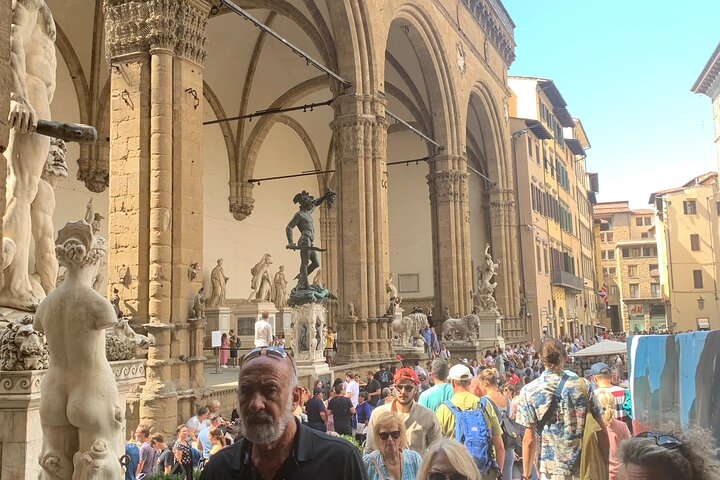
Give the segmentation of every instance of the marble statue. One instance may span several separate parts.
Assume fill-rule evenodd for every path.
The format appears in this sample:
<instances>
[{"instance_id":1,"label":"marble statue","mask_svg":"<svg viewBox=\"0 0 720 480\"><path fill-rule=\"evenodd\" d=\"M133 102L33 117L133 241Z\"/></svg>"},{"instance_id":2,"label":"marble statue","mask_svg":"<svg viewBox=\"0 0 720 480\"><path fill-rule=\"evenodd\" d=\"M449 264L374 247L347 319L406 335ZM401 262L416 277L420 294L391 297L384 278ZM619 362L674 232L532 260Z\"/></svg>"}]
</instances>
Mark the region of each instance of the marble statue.
<instances>
[{"instance_id":1,"label":"marble statue","mask_svg":"<svg viewBox=\"0 0 720 480\"><path fill-rule=\"evenodd\" d=\"M49 356L44 336L41 332L35 331L33 327L33 315L23 315L10 323L0 337L0 370L9 371L32 370L47 369L49 365Z\"/></svg>"},{"instance_id":2,"label":"marble statue","mask_svg":"<svg viewBox=\"0 0 720 480\"><path fill-rule=\"evenodd\" d=\"M150 344L149 337L138 334L130 327L128 318L120 318L116 326L106 330L105 354L108 361L112 361L127 360L140 357L140 352L146 353Z\"/></svg>"},{"instance_id":3,"label":"marble statue","mask_svg":"<svg viewBox=\"0 0 720 480\"><path fill-rule=\"evenodd\" d=\"M321 288L324 284L323 281L322 272L319 268L315 274L313 278L312 283L314 285L321 286Z\"/></svg>"},{"instance_id":4,"label":"marble statue","mask_svg":"<svg viewBox=\"0 0 720 480\"><path fill-rule=\"evenodd\" d=\"M496 274L500 262L495 262L489 252L491 246L486 243L485 254L485 259L483 264L477 267L478 279L476 289L473 296L473 309L475 312L482 311L498 311L497 303L493 295L498 283L491 281Z\"/></svg>"},{"instance_id":5,"label":"marble statue","mask_svg":"<svg viewBox=\"0 0 720 480\"><path fill-rule=\"evenodd\" d=\"M188 277L190 281L194 281L199 275L201 271L201 266L200 268L199 262L194 262L189 265L188 270Z\"/></svg>"},{"instance_id":6,"label":"marble statue","mask_svg":"<svg viewBox=\"0 0 720 480\"><path fill-rule=\"evenodd\" d=\"M217 265L213 269L211 273L211 277L212 291L210 299L208 303L209 307L221 307L225 305L226 288L226 284L229 279L230 278L225 276L223 268L223 259L221 258L217 260Z\"/></svg>"},{"instance_id":7,"label":"marble statue","mask_svg":"<svg viewBox=\"0 0 720 480\"><path fill-rule=\"evenodd\" d=\"M194 298L193 302L193 306L191 314L191 318L200 319L206 318L205 313L205 306L206 300L205 298L204 287L201 287Z\"/></svg>"},{"instance_id":8,"label":"marble statue","mask_svg":"<svg viewBox=\"0 0 720 480\"><path fill-rule=\"evenodd\" d=\"M348 303L348 314L350 318L354 318L356 317L356 313L355 306L353 302L349 302L351 303Z\"/></svg>"},{"instance_id":9,"label":"marble statue","mask_svg":"<svg viewBox=\"0 0 720 480\"><path fill-rule=\"evenodd\" d=\"M288 304L292 306L301 305L307 303L321 303L332 297L323 286L315 285L310 285L308 279L310 274L320 266L318 253L325 250L313 245L314 239L314 226L312 216L313 210L324 202L331 208L336 198L336 193L328 188L323 196L316 199L305 190L295 195L292 202L299 205L299 210L293 217L286 227L287 248L299 251L301 259L300 266L300 272L297 277L297 285L291 291ZM301 234L296 245L293 239L293 230L296 226Z\"/></svg>"},{"instance_id":10,"label":"marble statue","mask_svg":"<svg viewBox=\"0 0 720 480\"><path fill-rule=\"evenodd\" d=\"M10 109L8 123L11 130L7 149L4 154L8 163L7 190L7 205L3 219L3 243L14 243L15 255L4 271L4 283L0 292L0 305L27 311L35 311L41 298L45 292L37 291L31 281L29 260L32 241L32 209L31 204L35 201L50 148L51 139L35 132L38 119L50 120L50 108L56 85L55 21L44 0L17 0L12 2L12 11L10 45L10 66L12 82L10 88ZM52 273L52 268L47 269L42 265L36 265L35 270L54 286L55 276L48 279L47 275ZM43 211L49 206L43 205Z\"/></svg>"},{"instance_id":11,"label":"marble statue","mask_svg":"<svg viewBox=\"0 0 720 480\"><path fill-rule=\"evenodd\" d=\"M413 313L404 317L392 320L391 325L393 334L392 343L394 346L405 347L409 347L414 346L414 336L420 332L428 323L427 316L423 313Z\"/></svg>"},{"instance_id":12,"label":"marble statue","mask_svg":"<svg viewBox=\"0 0 720 480\"><path fill-rule=\"evenodd\" d=\"M251 285L252 290L248 298L248 302L253 302L272 301L272 289L273 283L271 279L269 267L273 264L271 255L266 253L257 264L254 265L250 272L252 276Z\"/></svg>"},{"instance_id":13,"label":"marble statue","mask_svg":"<svg viewBox=\"0 0 720 480\"><path fill-rule=\"evenodd\" d=\"M276 308L281 309L287 305L287 280L284 273L284 269L285 267L281 265L278 271L274 277L274 303Z\"/></svg>"},{"instance_id":14,"label":"marble statue","mask_svg":"<svg viewBox=\"0 0 720 480\"><path fill-rule=\"evenodd\" d=\"M68 270L65 281L48 295L37 309L34 321L34 328L46 335L50 357L50 366L41 383L42 393L39 408L43 438L40 458L40 480L84 478L81 473L87 467L87 457L91 456L94 475L101 471L101 478L122 478L123 473L119 459L123 452L125 405L121 403L113 372L105 356L105 330L118 325L118 318L109 301L93 289L91 285L99 259L106 254L106 243L98 240L88 222L82 221L69 223L57 233L56 252L59 262Z\"/></svg>"},{"instance_id":15,"label":"marble statue","mask_svg":"<svg viewBox=\"0 0 720 480\"><path fill-rule=\"evenodd\" d=\"M68 177L68 169L65 159L67 151L64 140L52 138L49 151L38 186L38 190L31 206L31 232L35 241L34 260L35 273L43 293L47 294L55 288L59 269L55 252L53 219L56 203L54 189L60 181Z\"/></svg>"},{"instance_id":16,"label":"marble statue","mask_svg":"<svg viewBox=\"0 0 720 480\"><path fill-rule=\"evenodd\" d=\"M119 290L116 288L113 289L113 294L110 299L110 302L116 314L117 318L121 318L123 317L123 313L121 309L120 308L120 302L121 300L119 294Z\"/></svg>"},{"instance_id":17,"label":"marble statue","mask_svg":"<svg viewBox=\"0 0 720 480\"><path fill-rule=\"evenodd\" d=\"M442 341L459 341L474 342L480 339L480 321L478 316L474 314L469 314L462 318L450 318L444 321L442 327Z\"/></svg>"},{"instance_id":18,"label":"marble statue","mask_svg":"<svg viewBox=\"0 0 720 480\"><path fill-rule=\"evenodd\" d=\"M386 315L394 318L397 307L402 303L402 298L399 296L397 287L393 284L393 275L391 272L388 279L385 284L386 288L386 291L390 296Z\"/></svg>"}]
</instances>

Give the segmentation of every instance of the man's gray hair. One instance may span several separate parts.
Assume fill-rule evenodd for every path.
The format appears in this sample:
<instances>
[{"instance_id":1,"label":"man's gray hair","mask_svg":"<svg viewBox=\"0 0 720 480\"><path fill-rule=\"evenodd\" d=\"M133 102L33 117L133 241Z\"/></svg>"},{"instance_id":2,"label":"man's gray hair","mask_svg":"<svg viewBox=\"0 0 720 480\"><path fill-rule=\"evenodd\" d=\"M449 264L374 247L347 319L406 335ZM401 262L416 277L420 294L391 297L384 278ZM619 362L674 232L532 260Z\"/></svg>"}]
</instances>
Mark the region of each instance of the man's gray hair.
<instances>
[{"instance_id":1,"label":"man's gray hair","mask_svg":"<svg viewBox=\"0 0 720 480\"><path fill-rule=\"evenodd\" d=\"M447 362L442 359L435 359L432 363L432 373L435 379L437 379L443 382L446 382L449 374L449 366Z\"/></svg>"}]
</instances>

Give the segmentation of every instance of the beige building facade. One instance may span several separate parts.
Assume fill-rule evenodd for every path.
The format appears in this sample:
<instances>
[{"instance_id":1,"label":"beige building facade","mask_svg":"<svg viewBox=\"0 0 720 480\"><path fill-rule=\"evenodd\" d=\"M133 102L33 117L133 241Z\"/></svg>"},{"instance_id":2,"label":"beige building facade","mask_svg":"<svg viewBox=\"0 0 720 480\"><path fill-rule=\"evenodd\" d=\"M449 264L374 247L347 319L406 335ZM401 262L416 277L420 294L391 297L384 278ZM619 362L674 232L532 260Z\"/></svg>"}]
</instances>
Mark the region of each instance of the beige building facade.
<instances>
[{"instance_id":1,"label":"beige building facade","mask_svg":"<svg viewBox=\"0 0 720 480\"><path fill-rule=\"evenodd\" d=\"M705 95L709 97L711 101L712 111L712 117L714 129L714 141L716 149L718 164L718 169L720 172L720 42L697 79L691 90L696 93Z\"/></svg>"},{"instance_id":2,"label":"beige building facade","mask_svg":"<svg viewBox=\"0 0 720 480\"><path fill-rule=\"evenodd\" d=\"M517 172L517 185L521 270L521 294L525 300L529 339L541 340L544 335L559 337L593 336L597 320L597 308L594 245L591 197L585 166L586 150L591 147L581 122L568 113L567 105L552 80L529 77L509 77L509 85L513 93L510 100L510 110L514 154Z\"/></svg>"},{"instance_id":3,"label":"beige building facade","mask_svg":"<svg viewBox=\"0 0 720 480\"><path fill-rule=\"evenodd\" d=\"M107 0L94 2L47 0L57 25L57 90L51 108L54 119L97 126L100 141L92 146L68 144L69 179L56 189L55 226L82 218L88 199L104 218L100 233L109 239L108 293L118 287L122 306L134 326L152 335L145 383L133 415L168 433L211 393L203 376L205 323L189 319L194 295L202 285L210 291L210 273L218 258L224 259L228 304L246 300L250 292L250 269L266 252L273 256L272 275L284 264L290 280L299 263L297 255L286 248L285 227L297 209L291 198L303 189L318 197L329 187L339 193L336 206L316 211L316 245L326 249L322 257L322 282L339 297L330 314L339 336L336 363L379 362L393 357L385 283L391 271L407 304L433 305L437 316L470 314L477 265L482 263L486 243L500 266L495 293L503 318L503 334L508 343L528 338L520 290L516 199L508 101L507 69L514 59L513 23L499 1L373 0L364 2L238 1L238 5L327 70L318 69L270 34L214 2L202 0ZM202 269L196 277L189 269L194 263Z\"/></svg>"},{"instance_id":4,"label":"beige building facade","mask_svg":"<svg viewBox=\"0 0 720 480\"><path fill-rule=\"evenodd\" d=\"M653 211L648 209L631 210L627 201L603 202L595 204L594 215L596 229L595 233L598 240L598 255L600 259L602 282L608 293L607 309L603 309L605 318L604 323L613 331L623 331L628 332L666 329L665 303L660 294L660 276L658 262L658 248L655 236Z\"/></svg>"},{"instance_id":5,"label":"beige building facade","mask_svg":"<svg viewBox=\"0 0 720 480\"><path fill-rule=\"evenodd\" d=\"M656 230L659 254L659 268L662 296L669 305L668 321L675 331L719 329L720 325L720 306L718 298L718 275L720 267L716 251L720 241L720 199L715 171L694 178L682 186L653 193L649 202L655 206Z\"/></svg>"}]
</instances>

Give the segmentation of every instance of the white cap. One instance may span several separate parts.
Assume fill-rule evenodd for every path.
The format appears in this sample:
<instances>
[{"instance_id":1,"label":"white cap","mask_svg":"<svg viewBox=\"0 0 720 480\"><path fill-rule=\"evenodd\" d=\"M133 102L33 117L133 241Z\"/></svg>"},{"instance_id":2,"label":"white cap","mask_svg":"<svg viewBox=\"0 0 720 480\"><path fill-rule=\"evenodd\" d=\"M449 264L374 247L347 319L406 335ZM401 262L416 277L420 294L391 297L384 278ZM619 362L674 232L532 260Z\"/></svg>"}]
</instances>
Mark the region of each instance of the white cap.
<instances>
[{"instance_id":1,"label":"white cap","mask_svg":"<svg viewBox=\"0 0 720 480\"><path fill-rule=\"evenodd\" d=\"M449 372L448 379L457 381L462 380L468 380L472 378L472 374L470 370L467 366L461 364L457 364L450 368Z\"/></svg>"}]
</instances>

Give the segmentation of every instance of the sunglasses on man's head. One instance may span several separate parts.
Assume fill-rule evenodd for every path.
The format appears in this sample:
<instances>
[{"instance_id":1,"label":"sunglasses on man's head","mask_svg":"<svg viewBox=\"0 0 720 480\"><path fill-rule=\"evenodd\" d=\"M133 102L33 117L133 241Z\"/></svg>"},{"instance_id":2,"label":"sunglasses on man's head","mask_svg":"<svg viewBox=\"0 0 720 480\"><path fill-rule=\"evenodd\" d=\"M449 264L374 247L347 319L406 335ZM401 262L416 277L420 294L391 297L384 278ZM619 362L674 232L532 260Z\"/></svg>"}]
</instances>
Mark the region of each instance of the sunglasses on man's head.
<instances>
[{"instance_id":1,"label":"sunglasses on man's head","mask_svg":"<svg viewBox=\"0 0 720 480\"><path fill-rule=\"evenodd\" d=\"M395 389L403 391L412 391L415 387L414 385L408 384L396 384L395 387Z\"/></svg>"},{"instance_id":2,"label":"sunglasses on man's head","mask_svg":"<svg viewBox=\"0 0 720 480\"><path fill-rule=\"evenodd\" d=\"M657 445L669 449L677 449L682 445L682 441L676 437L672 435L668 435L664 434L659 435L653 432L642 432L636 435L636 437L641 438L649 438L654 439Z\"/></svg>"},{"instance_id":3,"label":"sunglasses on man's head","mask_svg":"<svg viewBox=\"0 0 720 480\"><path fill-rule=\"evenodd\" d=\"M245 363L253 359L262 355L272 356L281 359L285 359L289 355L287 351L281 346L267 346L265 347L258 347L251 350L242 357L240 364L241 366ZM294 370L295 368L294 362L291 362Z\"/></svg>"},{"instance_id":4,"label":"sunglasses on man's head","mask_svg":"<svg viewBox=\"0 0 720 480\"><path fill-rule=\"evenodd\" d=\"M391 437L395 440L397 440L400 436L401 432L398 430L399 431L385 432L379 432L379 436L382 441L386 440L390 437Z\"/></svg>"},{"instance_id":5,"label":"sunglasses on man's head","mask_svg":"<svg viewBox=\"0 0 720 480\"><path fill-rule=\"evenodd\" d=\"M436 471L430 471L428 476L428 480L467 480L467 477L457 472L448 473Z\"/></svg>"}]
</instances>

